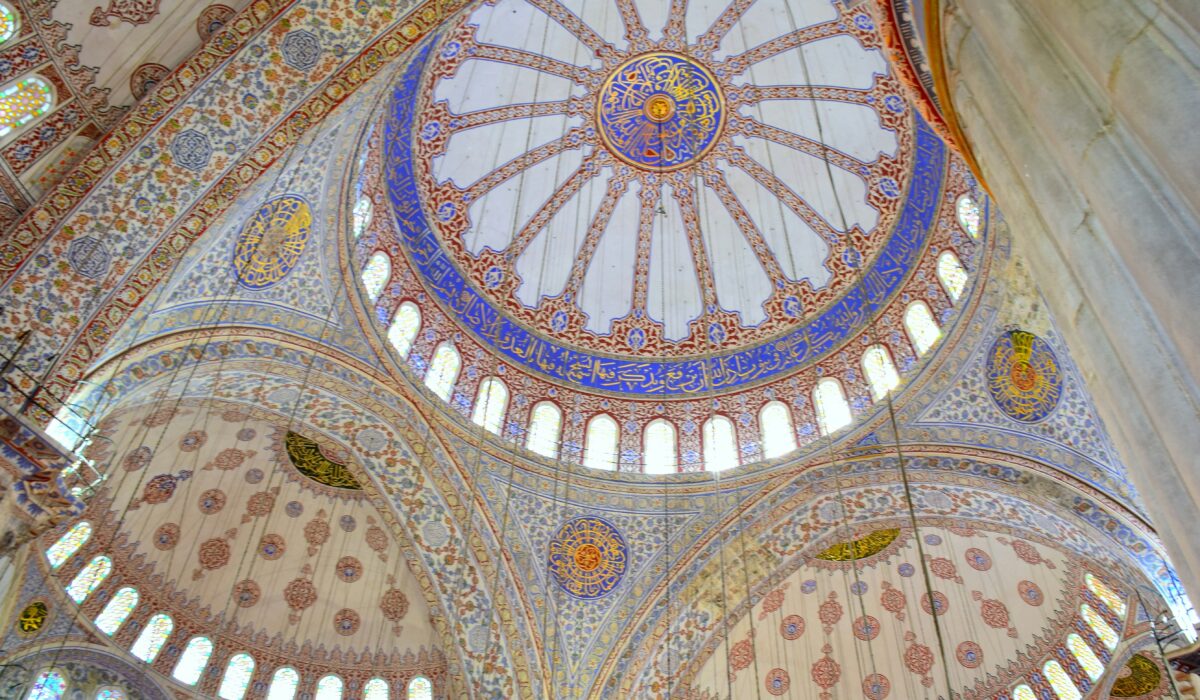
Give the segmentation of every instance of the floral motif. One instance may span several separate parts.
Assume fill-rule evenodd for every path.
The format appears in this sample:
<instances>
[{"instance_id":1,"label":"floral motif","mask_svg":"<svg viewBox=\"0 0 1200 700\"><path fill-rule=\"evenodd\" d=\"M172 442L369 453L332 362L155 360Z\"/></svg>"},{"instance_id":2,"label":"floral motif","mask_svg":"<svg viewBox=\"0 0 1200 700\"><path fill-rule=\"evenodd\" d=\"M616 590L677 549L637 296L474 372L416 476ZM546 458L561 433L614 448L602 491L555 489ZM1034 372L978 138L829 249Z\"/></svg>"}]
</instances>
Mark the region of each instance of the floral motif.
<instances>
[{"instance_id":1,"label":"floral motif","mask_svg":"<svg viewBox=\"0 0 1200 700\"><path fill-rule=\"evenodd\" d=\"M815 684L823 690L818 696L823 700L832 697L828 691L840 680L841 669L839 664L831 658L832 646L827 643L822 648L823 657L813 664L811 671L811 677Z\"/></svg>"},{"instance_id":2,"label":"floral motif","mask_svg":"<svg viewBox=\"0 0 1200 700\"><path fill-rule=\"evenodd\" d=\"M270 491L263 491L253 494L247 501L246 511L241 518L241 523L247 523L255 517L263 517L269 515L273 509L278 491L278 486Z\"/></svg>"},{"instance_id":3,"label":"floral motif","mask_svg":"<svg viewBox=\"0 0 1200 700\"><path fill-rule=\"evenodd\" d=\"M202 133L193 129L187 129L176 136L170 147L175 162L184 168L197 172L203 170L209 163L212 153L212 147L207 137Z\"/></svg>"},{"instance_id":4,"label":"floral motif","mask_svg":"<svg viewBox=\"0 0 1200 700\"><path fill-rule=\"evenodd\" d=\"M871 615L863 615L853 621L853 635L860 640L866 641L870 641L878 637L881 627L879 620Z\"/></svg>"},{"instance_id":5,"label":"floral motif","mask_svg":"<svg viewBox=\"0 0 1200 700\"><path fill-rule=\"evenodd\" d=\"M178 524L172 523L166 523L159 526L156 530L153 537L153 543L156 548L161 551L167 551L172 549L178 544L180 537L180 528Z\"/></svg>"},{"instance_id":6,"label":"floral motif","mask_svg":"<svg viewBox=\"0 0 1200 700\"><path fill-rule=\"evenodd\" d=\"M778 611L783 605L785 598L785 587L780 587L769 592L764 598L761 604L761 610L758 616L760 620L764 619L769 614Z\"/></svg>"},{"instance_id":7,"label":"floral motif","mask_svg":"<svg viewBox=\"0 0 1200 700\"><path fill-rule=\"evenodd\" d=\"M998 629L1007 629L1008 636L1014 638L1018 637L1016 628L1010 626L1010 616L1006 605L1001 601L994 599L984 599L980 591L972 591L972 599L981 602L980 614L985 623L989 626Z\"/></svg>"},{"instance_id":8,"label":"floral motif","mask_svg":"<svg viewBox=\"0 0 1200 700\"><path fill-rule=\"evenodd\" d=\"M298 622L300 613L315 603L317 596L317 590L309 578L299 577L289 582L284 590L284 600L292 611L289 620L294 624Z\"/></svg>"},{"instance_id":9,"label":"floral motif","mask_svg":"<svg viewBox=\"0 0 1200 700\"><path fill-rule=\"evenodd\" d=\"M890 694L891 686L889 679L885 675L876 673L865 676L862 686L864 696L869 700L884 700Z\"/></svg>"},{"instance_id":10,"label":"floral motif","mask_svg":"<svg viewBox=\"0 0 1200 700\"><path fill-rule=\"evenodd\" d=\"M949 559L942 557L934 557L929 560L929 571L939 578L954 581L961 584L963 579L958 575L956 567Z\"/></svg>"},{"instance_id":11,"label":"floral motif","mask_svg":"<svg viewBox=\"0 0 1200 700\"><path fill-rule=\"evenodd\" d=\"M122 466L125 471L138 471L148 466L152 459L153 455L153 451L149 446L143 445L127 454L122 461Z\"/></svg>"},{"instance_id":12,"label":"floral motif","mask_svg":"<svg viewBox=\"0 0 1200 700\"><path fill-rule=\"evenodd\" d=\"M802 636L805 630L805 622L803 617L794 614L785 617L780 626L780 632L783 637L788 640L794 640Z\"/></svg>"},{"instance_id":13,"label":"floral motif","mask_svg":"<svg viewBox=\"0 0 1200 700\"><path fill-rule=\"evenodd\" d=\"M837 596L835 592L830 592L828 598L820 605L818 615L826 634L830 633L833 627L841 618L843 614L843 608L837 600Z\"/></svg>"},{"instance_id":14,"label":"floral motif","mask_svg":"<svg viewBox=\"0 0 1200 700\"><path fill-rule=\"evenodd\" d=\"M200 449L205 443L208 437L206 431L200 430L187 432L179 441L179 450L185 452L191 452Z\"/></svg>"},{"instance_id":15,"label":"floral motif","mask_svg":"<svg viewBox=\"0 0 1200 700\"><path fill-rule=\"evenodd\" d=\"M769 693L777 696L782 695L787 692L790 686L790 678L787 672L780 668L775 668L768 672L765 681L766 688Z\"/></svg>"},{"instance_id":16,"label":"floral motif","mask_svg":"<svg viewBox=\"0 0 1200 700\"><path fill-rule=\"evenodd\" d=\"M225 566L229 561L231 552L228 542L221 538L211 538L201 544L198 551L198 561L203 570L214 570Z\"/></svg>"},{"instance_id":17,"label":"floral motif","mask_svg":"<svg viewBox=\"0 0 1200 700\"><path fill-rule=\"evenodd\" d=\"M327 520L327 515L325 510L321 509L314 518L307 523L304 528L305 539L308 544L308 552L309 556L314 556L322 545L327 541L331 533L330 526Z\"/></svg>"},{"instance_id":18,"label":"floral motif","mask_svg":"<svg viewBox=\"0 0 1200 700\"><path fill-rule=\"evenodd\" d=\"M739 641L732 645L729 652L729 665L733 672L737 672L750 667L754 660L755 652L752 640L748 639L744 639Z\"/></svg>"},{"instance_id":19,"label":"floral motif","mask_svg":"<svg viewBox=\"0 0 1200 700\"><path fill-rule=\"evenodd\" d=\"M386 531L377 526L373 525L365 531L365 540L369 548L376 552L376 553L382 561L387 561L387 552L388 540Z\"/></svg>"},{"instance_id":20,"label":"floral motif","mask_svg":"<svg viewBox=\"0 0 1200 700\"><path fill-rule=\"evenodd\" d=\"M898 620L904 620L905 616L904 610L906 606L906 597L904 593L901 589L893 587L888 581L882 583L881 603L884 609L895 615Z\"/></svg>"},{"instance_id":21,"label":"floral motif","mask_svg":"<svg viewBox=\"0 0 1200 700\"><path fill-rule=\"evenodd\" d=\"M161 0L109 0L107 8L95 7L90 15L89 22L92 26L105 27L111 24L110 17L135 25L148 24L158 13Z\"/></svg>"},{"instance_id":22,"label":"floral motif","mask_svg":"<svg viewBox=\"0 0 1200 700\"><path fill-rule=\"evenodd\" d=\"M938 591L934 591L932 595L932 603L928 593L922 595L920 603L923 610L928 614L944 615L949 610L949 602L947 597L942 593Z\"/></svg>"},{"instance_id":23,"label":"floral motif","mask_svg":"<svg viewBox=\"0 0 1200 700\"><path fill-rule=\"evenodd\" d=\"M259 600L261 596L261 588L254 580L246 579L235 584L233 591L233 598L238 607L247 608L254 606Z\"/></svg>"},{"instance_id":24,"label":"floral motif","mask_svg":"<svg viewBox=\"0 0 1200 700\"><path fill-rule=\"evenodd\" d=\"M205 471L213 468L224 471L231 470L239 467L243 464L245 460L255 455L257 451L251 450L244 451L236 448L227 448L218 453L216 457L208 464L204 467Z\"/></svg>"},{"instance_id":25,"label":"floral motif","mask_svg":"<svg viewBox=\"0 0 1200 700\"><path fill-rule=\"evenodd\" d=\"M401 589L393 587L386 591L381 598L380 605L380 609L385 618L393 623L401 621L407 613L409 606L409 602L407 597Z\"/></svg>"},{"instance_id":26,"label":"floral motif","mask_svg":"<svg viewBox=\"0 0 1200 700\"><path fill-rule=\"evenodd\" d=\"M1018 591L1021 598L1028 604L1032 606L1040 606L1044 601L1044 595L1038 585L1032 581L1024 580L1018 584Z\"/></svg>"},{"instance_id":27,"label":"floral motif","mask_svg":"<svg viewBox=\"0 0 1200 700\"><path fill-rule=\"evenodd\" d=\"M207 515L215 514L221 511L226 503L226 495L219 489L209 489L200 495L198 502L198 506L201 512Z\"/></svg>"},{"instance_id":28,"label":"floral motif","mask_svg":"<svg viewBox=\"0 0 1200 700\"><path fill-rule=\"evenodd\" d=\"M363 572L363 565L358 559L352 556L343 556L337 563L335 572L338 578L344 582L348 583L352 583L358 580L361 576Z\"/></svg>"},{"instance_id":29,"label":"floral motif","mask_svg":"<svg viewBox=\"0 0 1200 700\"><path fill-rule=\"evenodd\" d=\"M956 657L959 663L965 668L972 669L979 667L983 661L983 651L979 644L972 641L964 641L957 646L956 653Z\"/></svg>"},{"instance_id":30,"label":"floral motif","mask_svg":"<svg viewBox=\"0 0 1200 700\"><path fill-rule=\"evenodd\" d=\"M276 534L267 534L261 538L258 548L258 552L263 559L270 561L280 558L286 552L286 546L284 538L280 535Z\"/></svg>"},{"instance_id":31,"label":"floral motif","mask_svg":"<svg viewBox=\"0 0 1200 700\"><path fill-rule=\"evenodd\" d=\"M334 617L334 627L336 632L343 636L348 636L352 635L358 631L360 624L360 617L357 612L351 609L345 608L338 611Z\"/></svg>"},{"instance_id":32,"label":"floral motif","mask_svg":"<svg viewBox=\"0 0 1200 700\"><path fill-rule=\"evenodd\" d=\"M177 415L186 415L186 412L181 412L177 407L171 406L159 408L148 414L142 420L142 425L148 428L153 428L160 427L167 424Z\"/></svg>"},{"instance_id":33,"label":"floral motif","mask_svg":"<svg viewBox=\"0 0 1200 700\"><path fill-rule=\"evenodd\" d=\"M928 646L916 642L916 635L910 631L905 633L905 640L908 644L903 657L906 668L914 674L921 676L922 685L926 687L932 687L933 679L929 674L934 662L934 654Z\"/></svg>"},{"instance_id":34,"label":"floral motif","mask_svg":"<svg viewBox=\"0 0 1200 700\"><path fill-rule=\"evenodd\" d=\"M981 572L990 570L992 566L992 559L985 551L972 547L965 551L965 558L969 566L974 569Z\"/></svg>"}]
</instances>

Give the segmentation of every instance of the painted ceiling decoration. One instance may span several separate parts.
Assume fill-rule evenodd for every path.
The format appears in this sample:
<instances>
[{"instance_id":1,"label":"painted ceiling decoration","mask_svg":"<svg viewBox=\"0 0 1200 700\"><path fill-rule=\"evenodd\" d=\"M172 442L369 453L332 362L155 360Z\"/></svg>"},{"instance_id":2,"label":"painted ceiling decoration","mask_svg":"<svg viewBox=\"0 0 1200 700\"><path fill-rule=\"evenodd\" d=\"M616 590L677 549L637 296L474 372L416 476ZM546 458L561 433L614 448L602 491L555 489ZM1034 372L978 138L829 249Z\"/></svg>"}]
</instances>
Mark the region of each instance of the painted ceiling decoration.
<instances>
[{"instance_id":1,"label":"painted ceiling decoration","mask_svg":"<svg viewBox=\"0 0 1200 700\"><path fill-rule=\"evenodd\" d=\"M362 490L361 486L346 466L327 457L319 443L300 434L289 430L286 435L285 442L288 457L292 465L305 476L324 485L336 488L355 490Z\"/></svg>"}]
</instances>

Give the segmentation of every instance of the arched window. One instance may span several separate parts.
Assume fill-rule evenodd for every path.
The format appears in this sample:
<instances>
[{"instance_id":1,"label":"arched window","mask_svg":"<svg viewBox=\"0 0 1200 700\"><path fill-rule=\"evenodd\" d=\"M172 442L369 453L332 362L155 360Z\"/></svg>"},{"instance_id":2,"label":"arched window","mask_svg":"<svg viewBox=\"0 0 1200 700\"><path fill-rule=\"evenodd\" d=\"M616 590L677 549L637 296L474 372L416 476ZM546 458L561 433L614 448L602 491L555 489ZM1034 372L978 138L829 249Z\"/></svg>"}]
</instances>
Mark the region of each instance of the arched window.
<instances>
[{"instance_id":1,"label":"arched window","mask_svg":"<svg viewBox=\"0 0 1200 700\"><path fill-rule=\"evenodd\" d=\"M242 700L252 678L255 665L253 658L247 653L238 653L230 658L217 695L225 700Z\"/></svg>"},{"instance_id":2,"label":"arched window","mask_svg":"<svg viewBox=\"0 0 1200 700\"><path fill-rule=\"evenodd\" d=\"M781 456L793 451L797 448L796 436L789 410L786 405L779 401L773 401L766 404L761 410L759 416L762 449L764 458L773 458Z\"/></svg>"},{"instance_id":3,"label":"arched window","mask_svg":"<svg viewBox=\"0 0 1200 700\"><path fill-rule=\"evenodd\" d=\"M1038 698L1030 687L1030 686L1022 684L1014 689L1013 696L1013 700L1038 700Z\"/></svg>"},{"instance_id":4,"label":"arched window","mask_svg":"<svg viewBox=\"0 0 1200 700\"><path fill-rule=\"evenodd\" d=\"M0 44L6 42L16 34L18 27L18 19L16 14L7 3L0 2Z\"/></svg>"},{"instance_id":5,"label":"arched window","mask_svg":"<svg viewBox=\"0 0 1200 700\"><path fill-rule=\"evenodd\" d=\"M1128 610L1125 602L1119 594L1103 582L1102 580L1090 573L1085 573L1085 579L1086 585L1093 594L1100 599L1109 610L1119 618L1123 618Z\"/></svg>"},{"instance_id":6,"label":"arched window","mask_svg":"<svg viewBox=\"0 0 1200 700\"><path fill-rule=\"evenodd\" d=\"M44 114L50 109L53 103L53 93L47 83L38 77L27 77L0 91L0 137L5 136Z\"/></svg>"},{"instance_id":7,"label":"arched window","mask_svg":"<svg viewBox=\"0 0 1200 700\"><path fill-rule=\"evenodd\" d=\"M864 352L862 360L863 370L871 389L873 399L877 402L881 401L899 385L899 378L894 364L886 347L877 344L870 347Z\"/></svg>"},{"instance_id":8,"label":"arched window","mask_svg":"<svg viewBox=\"0 0 1200 700\"><path fill-rule=\"evenodd\" d=\"M830 435L852 423L852 414L841 384L837 379L825 378L819 381L814 390L814 404L819 425L824 434Z\"/></svg>"},{"instance_id":9,"label":"arched window","mask_svg":"<svg viewBox=\"0 0 1200 700\"><path fill-rule=\"evenodd\" d=\"M95 696L94 700L127 700L127 695L121 689L112 687L105 687L98 691Z\"/></svg>"},{"instance_id":10,"label":"arched window","mask_svg":"<svg viewBox=\"0 0 1200 700\"><path fill-rule=\"evenodd\" d=\"M147 624L131 648L130 653L135 657L147 663L152 663L173 631L173 620L168 614L160 613L150 618Z\"/></svg>"},{"instance_id":11,"label":"arched window","mask_svg":"<svg viewBox=\"0 0 1200 700\"><path fill-rule=\"evenodd\" d=\"M173 671L173 677L185 685L195 685L206 667L213 648L212 642L207 637L194 637L188 643Z\"/></svg>"},{"instance_id":12,"label":"arched window","mask_svg":"<svg viewBox=\"0 0 1200 700\"><path fill-rule=\"evenodd\" d=\"M67 684L65 676L59 671L55 669L48 669L41 672L37 677L25 700L59 700L64 696Z\"/></svg>"},{"instance_id":13,"label":"arched window","mask_svg":"<svg viewBox=\"0 0 1200 700\"><path fill-rule=\"evenodd\" d=\"M357 239L363 234L371 222L373 211L373 205L369 197L362 196L357 201L352 211L352 229L354 238Z\"/></svg>"},{"instance_id":14,"label":"arched window","mask_svg":"<svg viewBox=\"0 0 1200 700\"><path fill-rule=\"evenodd\" d=\"M364 691L363 700L389 700L389 688L387 682L380 678L373 678L364 685Z\"/></svg>"},{"instance_id":15,"label":"arched window","mask_svg":"<svg viewBox=\"0 0 1200 700\"><path fill-rule=\"evenodd\" d=\"M65 590L74 602L81 603L105 580L112 570L112 562L107 556L97 556L79 572Z\"/></svg>"},{"instance_id":16,"label":"arched window","mask_svg":"<svg viewBox=\"0 0 1200 700\"><path fill-rule=\"evenodd\" d=\"M702 435L705 470L715 472L738 466L738 452L734 424L729 418L721 415L713 415L703 424Z\"/></svg>"},{"instance_id":17,"label":"arched window","mask_svg":"<svg viewBox=\"0 0 1200 700\"><path fill-rule=\"evenodd\" d=\"M507 406L509 393L507 387L503 381L495 377L490 377L481 382L473 411L472 421L494 434L500 434Z\"/></svg>"},{"instance_id":18,"label":"arched window","mask_svg":"<svg viewBox=\"0 0 1200 700\"><path fill-rule=\"evenodd\" d=\"M958 257L951 251L946 250L938 257L937 274L952 302L957 302L965 289L968 279L968 274L962 265Z\"/></svg>"},{"instance_id":19,"label":"arched window","mask_svg":"<svg viewBox=\"0 0 1200 700\"><path fill-rule=\"evenodd\" d=\"M422 676L417 676L411 680L408 686L407 700L433 700L433 688L430 680Z\"/></svg>"},{"instance_id":20,"label":"arched window","mask_svg":"<svg viewBox=\"0 0 1200 700\"><path fill-rule=\"evenodd\" d=\"M1067 638L1066 644L1071 653L1076 659L1092 681L1098 680L1104 671L1104 665L1083 638L1076 633L1072 633Z\"/></svg>"},{"instance_id":21,"label":"arched window","mask_svg":"<svg viewBox=\"0 0 1200 700\"><path fill-rule=\"evenodd\" d=\"M904 321L905 327L918 355L923 355L941 338L941 332L930 311L929 307L922 301L918 300L909 305L905 312Z\"/></svg>"},{"instance_id":22,"label":"arched window","mask_svg":"<svg viewBox=\"0 0 1200 700\"><path fill-rule=\"evenodd\" d=\"M136 606L139 598L137 590L131 587L125 587L120 589L106 605L95 621L96 626L106 635L111 636L116 632Z\"/></svg>"},{"instance_id":23,"label":"arched window","mask_svg":"<svg viewBox=\"0 0 1200 700\"><path fill-rule=\"evenodd\" d=\"M1081 613L1086 623L1109 650L1115 649L1119 641L1118 634L1100 615L1097 611L1085 602L1081 607Z\"/></svg>"},{"instance_id":24,"label":"arched window","mask_svg":"<svg viewBox=\"0 0 1200 700\"><path fill-rule=\"evenodd\" d=\"M281 667L275 671L269 689L267 700L294 700L300 679L298 672L290 667Z\"/></svg>"},{"instance_id":25,"label":"arched window","mask_svg":"<svg viewBox=\"0 0 1200 700\"><path fill-rule=\"evenodd\" d=\"M389 280L391 272L391 260L384 252L376 252L369 259L361 274L362 281L369 300L373 302L377 300Z\"/></svg>"},{"instance_id":26,"label":"arched window","mask_svg":"<svg viewBox=\"0 0 1200 700\"><path fill-rule=\"evenodd\" d=\"M961 227L973 238L978 238L981 230L981 225L982 219L981 210L977 202L970 195L963 195L958 199L956 207L958 221Z\"/></svg>"},{"instance_id":27,"label":"arched window","mask_svg":"<svg viewBox=\"0 0 1200 700\"><path fill-rule=\"evenodd\" d=\"M545 401L537 404L532 411L526 442L526 447L532 451L541 455L552 459L556 457L558 453L559 441L562 417L560 409L551 402Z\"/></svg>"},{"instance_id":28,"label":"arched window","mask_svg":"<svg viewBox=\"0 0 1200 700\"><path fill-rule=\"evenodd\" d=\"M92 527L89 522L83 521L77 523L58 539L45 553L52 569L57 569L71 557L89 539L92 532Z\"/></svg>"},{"instance_id":29,"label":"arched window","mask_svg":"<svg viewBox=\"0 0 1200 700\"><path fill-rule=\"evenodd\" d=\"M407 359L413 343L421 325L421 315L418 306L410 301L405 301L399 307L388 330L388 340L401 358Z\"/></svg>"},{"instance_id":30,"label":"arched window","mask_svg":"<svg viewBox=\"0 0 1200 700\"><path fill-rule=\"evenodd\" d=\"M425 376L425 385L436 395L444 401L449 401L461 366L461 359L459 354L452 344L446 342L438 346Z\"/></svg>"},{"instance_id":31,"label":"arched window","mask_svg":"<svg viewBox=\"0 0 1200 700\"><path fill-rule=\"evenodd\" d=\"M587 426L585 437L585 444L584 465L592 468L606 470L615 470L618 462L619 427L616 421L606 414L597 414L590 419Z\"/></svg>"},{"instance_id":32,"label":"arched window","mask_svg":"<svg viewBox=\"0 0 1200 700\"><path fill-rule=\"evenodd\" d=\"M1082 700L1082 696L1078 689L1057 660L1050 659L1043 666L1043 674L1060 700Z\"/></svg>"},{"instance_id":33,"label":"arched window","mask_svg":"<svg viewBox=\"0 0 1200 700\"><path fill-rule=\"evenodd\" d=\"M643 437L644 472L648 474L670 474L678 471L676 440L676 431L674 425L668 421L660 418L650 422L645 429Z\"/></svg>"},{"instance_id":34,"label":"arched window","mask_svg":"<svg viewBox=\"0 0 1200 700\"><path fill-rule=\"evenodd\" d=\"M328 675L321 678L318 682L315 700L341 700L343 689L343 682L337 675Z\"/></svg>"}]
</instances>

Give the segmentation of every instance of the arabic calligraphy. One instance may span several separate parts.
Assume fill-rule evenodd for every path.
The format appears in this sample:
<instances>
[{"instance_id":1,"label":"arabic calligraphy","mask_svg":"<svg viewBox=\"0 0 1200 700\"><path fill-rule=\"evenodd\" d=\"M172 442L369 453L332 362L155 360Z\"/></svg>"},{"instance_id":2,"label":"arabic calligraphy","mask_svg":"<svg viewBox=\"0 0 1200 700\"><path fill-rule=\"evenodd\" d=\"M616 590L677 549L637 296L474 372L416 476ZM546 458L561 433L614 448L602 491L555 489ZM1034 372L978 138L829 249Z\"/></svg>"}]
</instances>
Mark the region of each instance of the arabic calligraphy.
<instances>
[{"instance_id":1,"label":"arabic calligraphy","mask_svg":"<svg viewBox=\"0 0 1200 700\"><path fill-rule=\"evenodd\" d=\"M987 359L987 381L990 394L1001 411L1014 420L1030 423L1041 421L1050 415L1061 398L1063 382L1057 359L1049 345L1039 337L1024 331L1001 334L993 345Z\"/></svg>"},{"instance_id":2,"label":"arabic calligraphy","mask_svg":"<svg viewBox=\"0 0 1200 700\"><path fill-rule=\"evenodd\" d=\"M548 566L557 583L572 596L585 599L599 598L611 592L620 582L626 570L628 557L625 540L614 526L601 518L591 517L580 517L568 521L562 525L550 543Z\"/></svg>"},{"instance_id":3,"label":"arabic calligraphy","mask_svg":"<svg viewBox=\"0 0 1200 700\"><path fill-rule=\"evenodd\" d=\"M654 52L632 58L617 68L606 80L598 94L596 116L602 137L609 150L625 162L643 169L672 170L686 166L702 158L716 142L725 121L724 99L713 75L704 67L683 56L664 52Z\"/></svg>"},{"instance_id":4,"label":"arabic calligraphy","mask_svg":"<svg viewBox=\"0 0 1200 700\"><path fill-rule=\"evenodd\" d=\"M294 268L306 246L312 226L312 215L308 204L303 198L293 195L283 195L267 202L246 222L237 241L232 262L234 272L240 284L247 288L257 290L266 288L280 281Z\"/></svg>"},{"instance_id":5,"label":"arabic calligraphy","mask_svg":"<svg viewBox=\"0 0 1200 700\"><path fill-rule=\"evenodd\" d=\"M326 486L352 490L362 490L361 486L346 466L333 461L324 455L318 443L295 432L288 431L285 438L286 451L293 466L304 475Z\"/></svg>"}]
</instances>

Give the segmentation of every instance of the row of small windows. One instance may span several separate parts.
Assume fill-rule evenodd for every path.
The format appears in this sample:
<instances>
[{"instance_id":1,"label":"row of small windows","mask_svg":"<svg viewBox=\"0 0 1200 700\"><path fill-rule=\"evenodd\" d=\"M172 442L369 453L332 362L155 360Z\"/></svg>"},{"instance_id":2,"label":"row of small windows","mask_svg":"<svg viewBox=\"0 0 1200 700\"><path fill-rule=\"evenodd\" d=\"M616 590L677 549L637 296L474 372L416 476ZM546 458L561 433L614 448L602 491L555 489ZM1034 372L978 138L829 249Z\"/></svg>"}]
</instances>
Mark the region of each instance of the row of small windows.
<instances>
[{"instance_id":1,"label":"row of small windows","mask_svg":"<svg viewBox=\"0 0 1200 700\"><path fill-rule=\"evenodd\" d=\"M54 668L42 670L36 677L34 683L25 696L26 700L58 700L66 696L69 684L64 673ZM100 689L93 695L94 700L126 700L128 696L121 689L109 686Z\"/></svg>"},{"instance_id":2,"label":"row of small windows","mask_svg":"<svg viewBox=\"0 0 1200 700\"><path fill-rule=\"evenodd\" d=\"M151 616L131 647L129 652L142 662L153 663L174 631L174 622L170 615L161 612ZM203 636L195 636L188 641L172 672L174 679L186 685L196 685L208 664L213 648L212 640ZM95 619L96 628L111 638L139 605L139 593L135 587L123 587L114 594ZM229 659L218 692L218 697L227 700L243 700L256 667L253 656L239 652ZM112 560L102 555L94 558L74 577L65 590L74 602L81 605L112 572ZM51 568L58 569L90 539L93 528L89 522L78 522L45 551ZM281 667L273 673L267 700L293 700L300 683L300 674L292 667ZM62 676L55 670L46 670L39 678L27 697L32 700L58 700L64 696L67 684L55 681ZM342 700L343 682L338 676L330 674L318 680L315 700ZM419 676L410 681L407 688L407 700L432 700L432 684L427 678ZM363 700L388 700L389 684L381 678L373 678L364 687ZM97 700L125 697L121 695L105 696L97 695Z\"/></svg>"}]
</instances>

